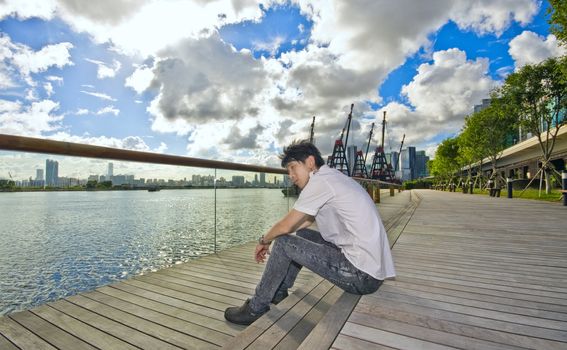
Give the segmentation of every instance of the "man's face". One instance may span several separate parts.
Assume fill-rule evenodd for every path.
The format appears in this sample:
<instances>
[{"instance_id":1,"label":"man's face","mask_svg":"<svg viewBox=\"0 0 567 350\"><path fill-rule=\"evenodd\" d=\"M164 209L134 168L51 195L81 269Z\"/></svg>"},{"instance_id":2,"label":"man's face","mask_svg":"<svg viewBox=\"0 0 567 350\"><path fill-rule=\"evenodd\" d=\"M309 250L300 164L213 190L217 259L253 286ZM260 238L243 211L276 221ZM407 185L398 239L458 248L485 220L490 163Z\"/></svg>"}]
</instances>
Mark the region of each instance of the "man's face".
<instances>
[{"instance_id":1,"label":"man's face","mask_svg":"<svg viewBox=\"0 0 567 350\"><path fill-rule=\"evenodd\" d=\"M314 162L313 156L309 156L304 162L296 161L292 161L287 164L287 170L290 178L293 183L301 189L305 187L309 180L309 176L310 172L314 170L313 168Z\"/></svg>"}]
</instances>

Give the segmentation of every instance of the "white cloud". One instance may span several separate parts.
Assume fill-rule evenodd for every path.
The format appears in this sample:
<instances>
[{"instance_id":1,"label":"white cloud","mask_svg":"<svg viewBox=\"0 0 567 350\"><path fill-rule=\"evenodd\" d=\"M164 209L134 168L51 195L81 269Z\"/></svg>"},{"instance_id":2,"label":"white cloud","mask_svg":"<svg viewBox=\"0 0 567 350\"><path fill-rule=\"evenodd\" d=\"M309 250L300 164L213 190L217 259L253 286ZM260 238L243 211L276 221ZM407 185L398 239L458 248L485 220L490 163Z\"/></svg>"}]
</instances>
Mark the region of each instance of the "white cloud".
<instances>
[{"instance_id":1,"label":"white cloud","mask_svg":"<svg viewBox=\"0 0 567 350\"><path fill-rule=\"evenodd\" d=\"M113 60L112 66L110 66L105 63L101 61L86 58L88 59L84 59L89 62L97 65L97 78L99 79L110 78L114 77L121 67L121 63L117 60Z\"/></svg>"},{"instance_id":2,"label":"white cloud","mask_svg":"<svg viewBox=\"0 0 567 350\"><path fill-rule=\"evenodd\" d=\"M138 136L129 136L122 139L113 137L102 136L96 137L88 135L78 136L80 135L72 135L66 132L58 132L45 138L62 141L78 143L108 147L141 151L145 151L158 152L167 148L166 144L162 142L157 148L153 149L144 141L144 139Z\"/></svg>"},{"instance_id":3,"label":"white cloud","mask_svg":"<svg viewBox=\"0 0 567 350\"><path fill-rule=\"evenodd\" d=\"M113 101L117 101L117 100L108 95L103 93L93 92L92 92L81 90L80 92L85 94L93 96L104 100Z\"/></svg>"},{"instance_id":4,"label":"white cloud","mask_svg":"<svg viewBox=\"0 0 567 350\"><path fill-rule=\"evenodd\" d=\"M199 37L203 30L213 30L222 23L226 24L238 22L244 19L259 19L262 14L257 1L214 0L210 1L195 0L185 1L143 1L127 0L115 1L109 0L90 5L70 0L65 0L60 8L60 13L64 19L79 31L83 31L91 33L97 42L111 42L124 53L139 53L143 56L154 54L165 47L172 45L187 37Z\"/></svg>"},{"instance_id":5,"label":"white cloud","mask_svg":"<svg viewBox=\"0 0 567 350\"><path fill-rule=\"evenodd\" d=\"M71 55L69 51L73 46L71 43L65 42L52 45L47 45L40 50L35 52L25 46L18 44L18 46L22 49L14 54L13 60L16 66L20 67L20 72L26 75L33 73L43 72L53 66L61 68L67 65L73 65L73 63L70 59Z\"/></svg>"},{"instance_id":6,"label":"white cloud","mask_svg":"<svg viewBox=\"0 0 567 350\"><path fill-rule=\"evenodd\" d=\"M470 29L481 35L492 33L499 36L510 26L512 21L515 21L522 25L527 25L537 13L541 2L530 0L462 0L460 1L455 1L454 7L450 16L457 24L461 29Z\"/></svg>"},{"instance_id":7,"label":"white cloud","mask_svg":"<svg viewBox=\"0 0 567 350\"><path fill-rule=\"evenodd\" d=\"M63 78L58 76L46 76L45 79L52 82L57 83L58 86L62 86L63 84Z\"/></svg>"},{"instance_id":8,"label":"white cloud","mask_svg":"<svg viewBox=\"0 0 567 350\"><path fill-rule=\"evenodd\" d=\"M28 0L24 1L20 0L4 0L0 2L0 20L7 16L15 16L20 19L23 20L34 17L38 17L47 20L52 19L55 14L56 6L56 1L52 0Z\"/></svg>"},{"instance_id":9,"label":"white cloud","mask_svg":"<svg viewBox=\"0 0 567 350\"><path fill-rule=\"evenodd\" d=\"M85 115L90 113L88 109L79 108L74 114L77 115Z\"/></svg>"},{"instance_id":10,"label":"white cloud","mask_svg":"<svg viewBox=\"0 0 567 350\"><path fill-rule=\"evenodd\" d=\"M548 35L547 38L542 37L531 31L524 31L509 42L509 52L515 62L516 70L527 64L536 64L541 62L548 58L560 56L567 53L567 49L559 44L556 38L553 34Z\"/></svg>"},{"instance_id":11,"label":"white cloud","mask_svg":"<svg viewBox=\"0 0 567 350\"><path fill-rule=\"evenodd\" d=\"M32 102L31 105L24 105L20 102L13 102L4 100L0 100L0 133L15 135L32 136L41 136L43 132L48 132L56 130L60 128L60 122L63 118L63 116L55 114L56 110L59 108L59 104L50 100L44 100L36 102Z\"/></svg>"},{"instance_id":12,"label":"white cloud","mask_svg":"<svg viewBox=\"0 0 567 350\"><path fill-rule=\"evenodd\" d=\"M400 139L404 131L407 136L406 140L410 144L424 144L440 133L456 133L462 126L464 117L472 112L472 107L480 102L483 98L487 98L490 91L497 83L488 76L488 63L487 59L467 60L465 52L456 49L435 52L433 56L434 62L423 64L418 68L418 73L411 82L402 88L402 93L406 96L410 106L406 106L399 103L391 103L383 108L388 114L394 139Z\"/></svg>"},{"instance_id":13,"label":"white cloud","mask_svg":"<svg viewBox=\"0 0 567 350\"><path fill-rule=\"evenodd\" d=\"M254 50L268 51L272 56L276 54L282 43L286 42L286 38L282 36L276 36L269 41L265 42L256 41L252 42L252 47L253 45Z\"/></svg>"},{"instance_id":14,"label":"white cloud","mask_svg":"<svg viewBox=\"0 0 567 350\"><path fill-rule=\"evenodd\" d=\"M49 82L45 82L43 86L46 93L49 98L53 93L54 91L52 84Z\"/></svg>"},{"instance_id":15,"label":"white cloud","mask_svg":"<svg viewBox=\"0 0 567 350\"><path fill-rule=\"evenodd\" d=\"M111 105L109 106L107 106L101 109L96 112L97 115L112 114L114 114L116 117L120 112L120 110Z\"/></svg>"},{"instance_id":16,"label":"white cloud","mask_svg":"<svg viewBox=\"0 0 567 350\"><path fill-rule=\"evenodd\" d=\"M28 85L36 86L30 74L43 72L52 67L62 68L68 65L73 65L69 50L74 46L67 42L44 46L41 50L35 51L25 45L12 42L9 36L0 32L0 86L6 88L18 86L21 79Z\"/></svg>"},{"instance_id":17,"label":"white cloud","mask_svg":"<svg viewBox=\"0 0 567 350\"><path fill-rule=\"evenodd\" d=\"M145 91L149 87L154 75L151 68L145 65L140 65L142 66L137 67L133 74L127 78L126 77L125 86L130 87L135 90L139 94Z\"/></svg>"},{"instance_id":18,"label":"white cloud","mask_svg":"<svg viewBox=\"0 0 567 350\"><path fill-rule=\"evenodd\" d=\"M237 52L232 46L225 44L216 34L206 38L185 40L175 47L169 48L159 54L164 58L157 60L153 69L155 75L152 84L153 88L159 89L159 94L152 102L148 110L156 118L152 128L158 131L167 131L161 128L164 122L180 119L190 123L200 123L215 120L238 120L248 116L257 116L260 94L267 86L268 80L261 61L257 61L248 52Z\"/></svg>"}]
</instances>

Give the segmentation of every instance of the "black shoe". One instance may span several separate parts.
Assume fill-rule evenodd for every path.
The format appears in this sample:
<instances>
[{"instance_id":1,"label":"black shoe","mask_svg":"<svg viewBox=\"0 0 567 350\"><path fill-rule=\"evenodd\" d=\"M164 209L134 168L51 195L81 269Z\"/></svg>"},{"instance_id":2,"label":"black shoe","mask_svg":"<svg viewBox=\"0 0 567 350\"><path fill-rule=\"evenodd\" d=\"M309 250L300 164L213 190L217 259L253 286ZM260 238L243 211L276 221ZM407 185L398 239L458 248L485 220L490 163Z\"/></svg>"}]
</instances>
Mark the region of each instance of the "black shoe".
<instances>
[{"instance_id":1,"label":"black shoe","mask_svg":"<svg viewBox=\"0 0 567 350\"><path fill-rule=\"evenodd\" d=\"M272 303L276 305L287 297L288 297L288 292L286 291L280 291L278 290L274 296L271 302Z\"/></svg>"},{"instance_id":2,"label":"black shoe","mask_svg":"<svg viewBox=\"0 0 567 350\"><path fill-rule=\"evenodd\" d=\"M224 315L225 319L233 323L243 325L250 325L268 311L269 311L269 306L262 312L253 312L249 305L250 299L248 299L242 306L238 307L230 307L226 309Z\"/></svg>"}]
</instances>

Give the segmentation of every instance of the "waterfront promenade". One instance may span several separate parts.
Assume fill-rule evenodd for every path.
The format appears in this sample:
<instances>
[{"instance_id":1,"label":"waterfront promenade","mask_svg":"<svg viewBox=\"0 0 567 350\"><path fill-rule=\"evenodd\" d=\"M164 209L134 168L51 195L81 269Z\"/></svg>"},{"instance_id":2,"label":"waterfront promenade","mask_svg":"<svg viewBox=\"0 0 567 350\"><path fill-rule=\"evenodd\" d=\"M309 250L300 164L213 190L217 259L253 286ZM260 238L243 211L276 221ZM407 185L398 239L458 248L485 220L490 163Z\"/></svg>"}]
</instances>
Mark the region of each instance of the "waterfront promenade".
<instances>
[{"instance_id":1,"label":"waterfront promenade","mask_svg":"<svg viewBox=\"0 0 567 350\"><path fill-rule=\"evenodd\" d=\"M131 279L0 319L0 349L136 349L198 348L261 349L446 349L450 348L473 349L563 349L567 346L567 210L561 204L424 190L402 192L391 198L383 193L379 208L389 233L398 275L395 280L386 281L376 294L360 297L345 293L308 271L302 271L293 294L248 328L226 323L221 316L225 307L239 305L251 294L264 266L253 263L251 243L164 270Z\"/></svg>"}]
</instances>

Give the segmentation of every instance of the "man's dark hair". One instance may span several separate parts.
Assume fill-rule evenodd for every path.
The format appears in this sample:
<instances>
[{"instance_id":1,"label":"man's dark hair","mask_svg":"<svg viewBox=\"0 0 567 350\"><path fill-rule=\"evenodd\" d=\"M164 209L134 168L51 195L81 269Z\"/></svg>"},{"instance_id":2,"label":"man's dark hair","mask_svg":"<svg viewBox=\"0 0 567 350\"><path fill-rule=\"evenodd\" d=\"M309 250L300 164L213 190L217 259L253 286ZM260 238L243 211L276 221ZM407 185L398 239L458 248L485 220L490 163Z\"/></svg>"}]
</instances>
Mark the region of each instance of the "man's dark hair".
<instances>
[{"instance_id":1,"label":"man's dark hair","mask_svg":"<svg viewBox=\"0 0 567 350\"><path fill-rule=\"evenodd\" d=\"M278 156L281 160L281 167L286 168L289 163L293 161L298 161L304 163L306 159L310 156L314 157L316 166L320 167L325 164L324 160L321 156L320 151L316 148L314 144L306 140L298 140L294 141L288 146L283 148L283 153Z\"/></svg>"}]
</instances>

